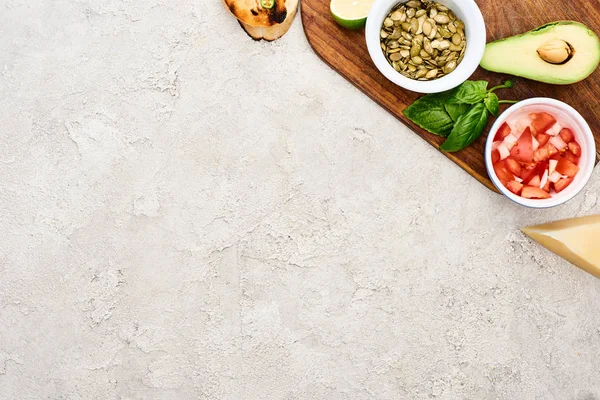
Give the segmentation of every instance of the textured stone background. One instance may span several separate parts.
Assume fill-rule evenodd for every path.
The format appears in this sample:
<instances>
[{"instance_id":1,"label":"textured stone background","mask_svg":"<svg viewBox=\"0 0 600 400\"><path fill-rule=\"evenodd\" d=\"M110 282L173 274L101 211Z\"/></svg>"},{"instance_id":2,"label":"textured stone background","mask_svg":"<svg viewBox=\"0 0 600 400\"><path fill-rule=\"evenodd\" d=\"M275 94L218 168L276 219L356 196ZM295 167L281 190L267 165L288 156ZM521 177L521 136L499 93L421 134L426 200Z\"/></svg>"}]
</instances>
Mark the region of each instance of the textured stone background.
<instances>
[{"instance_id":1,"label":"textured stone background","mask_svg":"<svg viewBox=\"0 0 600 400\"><path fill-rule=\"evenodd\" d=\"M597 170L587 190L568 205L548 211L525 210L488 191L325 66L310 49L298 18L288 35L274 43L252 42L219 2L204 0L0 0L0 399L573 399L600 400L600 282L524 238L517 228L559 218L599 212L600 174Z\"/></svg>"}]
</instances>

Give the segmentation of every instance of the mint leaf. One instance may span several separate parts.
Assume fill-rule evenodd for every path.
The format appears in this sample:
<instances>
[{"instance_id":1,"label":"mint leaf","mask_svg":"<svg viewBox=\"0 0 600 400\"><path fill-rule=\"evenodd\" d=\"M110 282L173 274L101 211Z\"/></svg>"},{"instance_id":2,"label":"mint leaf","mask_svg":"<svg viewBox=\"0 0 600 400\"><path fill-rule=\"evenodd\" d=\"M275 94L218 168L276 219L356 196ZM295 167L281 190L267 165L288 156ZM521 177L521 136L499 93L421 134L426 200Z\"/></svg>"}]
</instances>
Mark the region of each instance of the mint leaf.
<instances>
[{"instance_id":1,"label":"mint leaf","mask_svg":"<svg viewBox=\"0 0 600 400\"><path fill-rule=\"evenodd\" d=\"M464 114L469 110L471 106L467 104L447 103L445 105L445 109L446 111L450 116L454 122L456 122L460 116Z\"/></svg>"},{"instance_id":2,"label":"mint leaf","mask_svg":"<svg viewBox=\"0 0 600 400\"><path fill-rule=\"evenodd\" d=\"M458 87L449 101L451 103L468 104L473 105L483 101L487 94L488 81L466 81Z\"/></svg>"},{"instance_id":3,"label":"mint leaf","mask_svg":"<svg viewBox=\"0 0 600 400\"><path fill-rule=\"evenodd\" d=\"M483 103L480 103L475 105L466 113L459 117L447 140L442 145L440 149L447 152L453 152L461 150L473 143L481 134L487 124L488 118L488 111Z\"/></svg>"},{"instance_id":4,"label":"mint leaf","mask_svg":"<svg viewBox=\"0 0 600 400\"><path fill-rule=\"evenodd\" d=\"M445 137L451 132L454 124L453 120L444 107L449 95L447 91L443 93L427 95L419 99L403 111L404 115L418 126L434 134Z\"/></svg>"},{"instance_id":5,"label":"mint leaf","mask_svg":"<svg viewBox=\"0 0 600 400\"><path fill-rule=\"evenodd\" d=\"M484 100L484 103L486 107L492 115L497 116L499 111L499 100L498 96L494 93L489 92Z\"/></svg>"}]
</instances>

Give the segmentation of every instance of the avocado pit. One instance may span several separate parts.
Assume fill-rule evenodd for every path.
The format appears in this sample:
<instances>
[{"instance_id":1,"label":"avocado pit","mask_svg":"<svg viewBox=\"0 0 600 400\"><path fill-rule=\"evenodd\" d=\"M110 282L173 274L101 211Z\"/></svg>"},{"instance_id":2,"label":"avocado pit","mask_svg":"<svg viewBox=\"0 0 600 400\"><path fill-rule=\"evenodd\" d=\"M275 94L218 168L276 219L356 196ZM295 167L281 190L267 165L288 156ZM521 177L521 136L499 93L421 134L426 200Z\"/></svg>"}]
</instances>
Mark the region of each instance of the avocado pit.
<instances>
[{"instance_id":1,"label":"avocado pit","mask_svg":"<svg viewBox=\"0 0 600 400\"><path fill-rule=\"evenodd\" d=\"M574 51L573 47L567 42L559 39L555 39L545 43L545 44L538 48L537 52L540 58L546 62L553 64L565 64L572 58Z\"/></svg>"}]
</instances>

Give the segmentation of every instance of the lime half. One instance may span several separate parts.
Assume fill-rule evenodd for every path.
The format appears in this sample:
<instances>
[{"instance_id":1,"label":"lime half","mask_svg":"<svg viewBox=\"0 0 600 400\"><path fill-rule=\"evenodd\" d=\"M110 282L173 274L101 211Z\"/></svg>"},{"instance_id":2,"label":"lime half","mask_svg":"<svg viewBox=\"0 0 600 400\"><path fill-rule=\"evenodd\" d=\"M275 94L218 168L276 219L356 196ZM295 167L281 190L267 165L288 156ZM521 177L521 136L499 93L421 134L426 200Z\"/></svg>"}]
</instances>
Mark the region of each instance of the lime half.
<instances>
[{"instance_id":1,"label":"lime half","mask_svg":"<svg viewBox=\"0 0 600 400\"><path fill-rule=\"evenodd\" d=\"M349 29L360 29L364 27L366 23L367 16L370 10L374 0L331 0L330 7L331 14L337 23L342 26Z\"/></svg>"}]
</instances>

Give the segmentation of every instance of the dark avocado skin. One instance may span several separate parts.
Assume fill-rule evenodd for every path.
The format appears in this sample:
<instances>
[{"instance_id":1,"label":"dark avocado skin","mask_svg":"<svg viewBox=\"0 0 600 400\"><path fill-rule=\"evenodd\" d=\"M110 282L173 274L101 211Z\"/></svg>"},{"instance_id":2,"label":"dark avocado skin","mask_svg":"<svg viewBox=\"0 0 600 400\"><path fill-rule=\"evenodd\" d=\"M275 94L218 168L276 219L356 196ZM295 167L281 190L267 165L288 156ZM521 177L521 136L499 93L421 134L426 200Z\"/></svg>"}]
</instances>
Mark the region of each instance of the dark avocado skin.
<instances>
[{"instance_id":1,"label":"dark avocado skin","mask_svg":"<svg viewBox=\"0 0 600 400\"><path fill-rule=\"evenodd\" d=\"M578 22L572 21L557 21L546 24L534 29L521 34L508 37L501 39L488 43L489 44L497 43L507 41L505 40L510 40L521 37L528 36L532 34L543 34L546 29L552 28L559 25L578 25L583 27L587 30L589 30L588 27Z\"/></svg>"}]
</instances>

